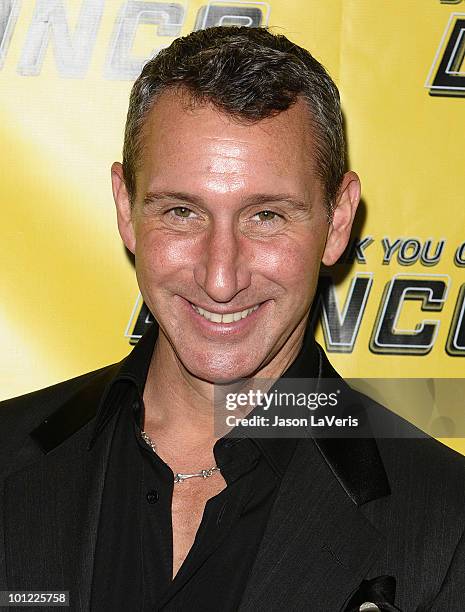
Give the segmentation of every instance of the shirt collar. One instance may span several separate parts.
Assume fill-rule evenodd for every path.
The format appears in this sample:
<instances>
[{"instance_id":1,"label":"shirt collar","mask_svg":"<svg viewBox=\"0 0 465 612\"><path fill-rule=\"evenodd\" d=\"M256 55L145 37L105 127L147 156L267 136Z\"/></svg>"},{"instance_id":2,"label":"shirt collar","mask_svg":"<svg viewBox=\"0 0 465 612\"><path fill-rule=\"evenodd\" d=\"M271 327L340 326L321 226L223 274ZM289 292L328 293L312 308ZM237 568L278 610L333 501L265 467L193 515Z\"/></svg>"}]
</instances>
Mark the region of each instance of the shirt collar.
<instances>
[{"instance_id":1,"label":"shirt collar","mask_svg":"<svg viewBox=\"0 0 465 612\"><path fill-rule=\"evenodd\" d=\"M135 393L135 398L141 403L146 380L159 330L157 322L151 324L129 355L122 361L116 375L106 388L99 405L94 429L89 448L91 448L97 438L121 405L122 401L127 398L128 391Z\"/></svg>"},{"instance_id":2,"label":"shirt collar","mask_svg":"<svg viewBox=\"0 0 465 612\"><path fill-rule=\"evenodd\" d=\"M124 399L127 401L127 393L131 390L136 393L136 399L141 403L146 380L153 352L159 331L158 323L154 321L146 331L132 351L122 362L117 374L107 387L101 401L97 414L96 422L90 446L94 443L108 422L118 409ZM303 341L302 346L297 356L280 378L318 378L321 374L321 366L318 348L313 336L312 326L309 318ZM253 438L254 444L258 447L278 474L283 475L295 447L296 439L286 438ZM232 438L237 442L242 438ZM232 435L230 431L228 438Z\"/></svg>"}]
</instances>

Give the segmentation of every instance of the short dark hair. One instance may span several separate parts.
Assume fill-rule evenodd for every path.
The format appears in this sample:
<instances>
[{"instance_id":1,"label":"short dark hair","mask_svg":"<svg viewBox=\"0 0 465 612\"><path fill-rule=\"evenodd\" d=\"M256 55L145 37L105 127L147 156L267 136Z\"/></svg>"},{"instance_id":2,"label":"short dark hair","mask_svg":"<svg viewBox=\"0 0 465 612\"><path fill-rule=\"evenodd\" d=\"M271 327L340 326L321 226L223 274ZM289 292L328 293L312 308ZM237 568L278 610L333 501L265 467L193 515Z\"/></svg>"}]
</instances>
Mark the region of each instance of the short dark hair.
<instances>
[{"instance_id":1,"label":"short dark hair","mask_svg":"<svg viewBox=\"0 0 465 612\"><path fill-rule=\"evenodd\" d=\"M178 39L147 62L132 88L127 117L123 153L123 167L125 183L131 202L135 199L137 162L140 157L143 124L158 95L169 88L180 87L187 90L194 102L211 103L223 112L244 121L256 122L284 111L302 97L308 105L317 149L317 171L324 187L329 218L345 168L345 146L342 116L338 89L324 68L308 51L293 43L283 35L277 35L264 28L254 28L231 26L220 26L197 31Z\"/></svg>"}]
</instances>

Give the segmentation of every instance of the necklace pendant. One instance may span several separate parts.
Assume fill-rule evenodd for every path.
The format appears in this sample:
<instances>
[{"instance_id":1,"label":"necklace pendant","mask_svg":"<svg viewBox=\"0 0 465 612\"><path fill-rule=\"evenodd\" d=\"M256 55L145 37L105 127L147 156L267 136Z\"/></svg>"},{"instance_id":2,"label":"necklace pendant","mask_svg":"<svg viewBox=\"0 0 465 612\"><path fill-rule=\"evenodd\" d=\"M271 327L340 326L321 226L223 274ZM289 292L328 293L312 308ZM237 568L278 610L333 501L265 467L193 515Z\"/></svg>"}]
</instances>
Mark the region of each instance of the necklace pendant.
<instances>
[{"instance_id":1,"label":"necklace pendant","mask_svg":"<svg viewBox=\"0 0 465 612\"><path fill-rule=\"evenodd\" d=\"M208 469L202 469L200 472L187 474L177 473L174 477L174 484L181 483L185 480L195 477L209 478L213 475L215 471L220 471L220 467L215 466ZM141 430L141 436L147 445L151 448L154 453L156 453L156 448L155 444L150 437L145 431Z\"/></svg>"},{"instance_id":2,"label":"necklace pendant","mask_svg":"<svg viewBox=\"0 0 465 612\"><path fill-rule=\"evenodd\" d=\"M215 466L211 468L201 470L200 472L187 474L179 473L175 474L174 479L174 483L181 483L185 480L196 477L201 477L204 479L211 477L215 471L220 471L220 468Z\"/></svg>"}]
</instances>

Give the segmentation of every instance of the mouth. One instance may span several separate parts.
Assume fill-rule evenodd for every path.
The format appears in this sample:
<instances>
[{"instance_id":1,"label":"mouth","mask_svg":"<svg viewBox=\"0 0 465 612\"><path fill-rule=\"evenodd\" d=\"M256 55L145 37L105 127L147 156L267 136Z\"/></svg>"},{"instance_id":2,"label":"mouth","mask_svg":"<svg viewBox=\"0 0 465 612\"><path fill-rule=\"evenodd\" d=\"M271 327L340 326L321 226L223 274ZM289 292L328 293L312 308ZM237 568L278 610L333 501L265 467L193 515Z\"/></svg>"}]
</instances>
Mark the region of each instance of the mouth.
<instances>
[{"instance_id":1,"label":"mouth","mask_svg":"<svg viewBox=\"0 0 465 612\"><path fill-rule=\"evenodd\" d=\"M243 310L223 314L211 312L196 305L190 302L189 302L194 311L210 322L225 324L232 324L248 317L260 307L261 303L255 305L249 308Z\"/></svg>"}]
</instances>

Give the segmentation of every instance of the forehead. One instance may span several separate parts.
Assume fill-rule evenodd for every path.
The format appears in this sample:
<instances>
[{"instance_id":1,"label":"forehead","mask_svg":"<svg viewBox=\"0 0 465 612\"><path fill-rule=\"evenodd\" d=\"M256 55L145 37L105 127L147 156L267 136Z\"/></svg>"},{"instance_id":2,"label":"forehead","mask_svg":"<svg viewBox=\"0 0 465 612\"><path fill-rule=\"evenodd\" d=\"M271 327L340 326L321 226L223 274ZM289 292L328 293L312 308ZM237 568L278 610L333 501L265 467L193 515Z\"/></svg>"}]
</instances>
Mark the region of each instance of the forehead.
<instances>
[{"instance_id":1,"label":"forehead","mask_svg":"<svg viewBox=\"0 0 465 612\"><path fill-rule=\"evenodd\" d=\"M305 190L305 184L319 182L316 176L316 154L310 112L305 102L301 98L289 109L278 114L252 123L238 120L219 110L210 103L197 104L185 93L175 90L167 90L160 95L147 115L141 134L141 154L138 165L138 181L151 188L154 181L182 181L186 175L193 181L196 174L200 177L215 175L229 176L233 182L234 175L240 176L242 185L249 177L257 188L264 189L260 182L279 181L290 184Z\"/></svg>"}]
</instances>

